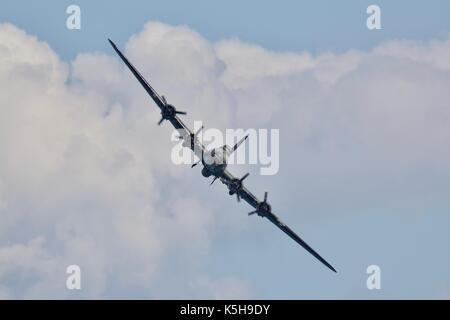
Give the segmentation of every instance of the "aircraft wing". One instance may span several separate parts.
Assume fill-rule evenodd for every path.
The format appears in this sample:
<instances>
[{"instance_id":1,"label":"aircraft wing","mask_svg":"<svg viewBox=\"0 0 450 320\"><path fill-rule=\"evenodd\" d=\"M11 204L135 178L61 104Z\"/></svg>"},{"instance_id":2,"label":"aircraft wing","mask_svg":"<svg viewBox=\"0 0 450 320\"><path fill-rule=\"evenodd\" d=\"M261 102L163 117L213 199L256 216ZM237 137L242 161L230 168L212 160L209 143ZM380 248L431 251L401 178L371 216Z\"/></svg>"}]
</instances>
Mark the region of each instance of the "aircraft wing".
<instances>
[{"instance_id":1,"label":"aircraft wing","mask_svg":"<svg viewBox=\"0 0 450 320\"><path fill-rule=\"evenodd\" d=\"M109 39L108 40L109 42L113 48L119 56L138 80L160 109L164 108L165 104L163 100L151 86L139 72L128 60L117 47L113 41Z\"/></svg>"},{"instance_id":2,"label":"aircraft wing","mask_svg":"<svg viewBox=\"0 0 450 320\"><path fill-rule=\"evenodd\" d=\"M156 104L160 108L161 112L166 105L165 99L158 94L140 73L131 63L118 48L112 40L108 39L109 42L115 51L140 83ZM197 157L201 158L203 153L206 148L195 138L193 133L182 121L177 115L175 115L167 120L173 125L173 127L177 130L179 134L184 140L189 142L187 145L194 153Z\"/></svg>"},{"instance_id":3,"label":"aircraft wing","mask_svg":"<svg viewBox=\"0 0 450 320\"><path fill-rule=\"evenodd\" d=\"M295 241L311 254L326 266L330 269L335 272L337 272L334 268L302 239L291 229L278 218L275 214L271 213L265 216L268 219L285 233L291 238Z\"/></svg>"},{"instance_id":4,"label":"aircraft wing","mask_svg":"<svg viewBox=\"0 0 450 320\"><path fill-rule=\"evenodd\" d=\"M156 104L162 111L165 106L166 102L152 87L139 72L128 60L118 48L112 40L108 39L109 42L115 51L127 66L153 100ZM191 133L188 127L176 116L168 120L171 122L175 129L182 130L181 134L185 133L190 135Z\"/></svg>"},{"instance_id":5,"label":"aircraft wing","mask_svg":"<svg viewBox=\"0 0 450 320\"><path fill-rule=\"evenodd\" d=\"M128 60L111 40L108 39L113 48L144 88L162 112L168 106L164 98L158 95L158 94L145 79ZM186 146L189 146L196 156L202 159L203 153L206 149L196 138L194 133L192 133L186 125L181 121L177 115L174 115L167 119L178 131L182 139L191 142ZM336 270L306 243L294 232L279 219L276 215L272 213L270 208L270 211L258 215L265 217L269 220L309 252L330 269L336 272ZM254 208L257 210L261 202L246 188L243 185L238 192L239 197L243 199ZM235 178L231 173L226 170L220 177L221 182L228 186ZM240 143L235 146L234 150L238 147Z\"/></svg>"},{"instance_id":6,"label":"aircraft wing","mask_svg":"<svg viewBox=\"0 0 450 320\"><path fill-rule=\"evenodd\" d=\"M330 269L335 272L337 272L333 266L332 266L313 249L291 229L278 218L279 217L274 214L271 211L262 216L270 221L311 254L317 259ZM257 209L260 202L257 197L252 194L246 187L242 186L242 187L239 191L239 196L255 209ZM226 185L231 181L236 178L228 171L226 169L221 179L222 183Z\"/></svg>"}]
</instances>

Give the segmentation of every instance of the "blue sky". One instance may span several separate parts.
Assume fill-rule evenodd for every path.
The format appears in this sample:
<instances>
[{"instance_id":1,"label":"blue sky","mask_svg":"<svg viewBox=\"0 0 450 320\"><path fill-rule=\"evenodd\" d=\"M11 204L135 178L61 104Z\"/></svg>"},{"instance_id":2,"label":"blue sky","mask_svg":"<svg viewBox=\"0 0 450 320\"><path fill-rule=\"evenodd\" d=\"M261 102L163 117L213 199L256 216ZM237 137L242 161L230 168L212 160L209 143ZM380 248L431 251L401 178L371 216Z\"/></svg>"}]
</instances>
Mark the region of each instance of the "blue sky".
<instances>
[{"instance_id":1,"label":"blue sky","mask_svg":"<svg viewBox=\"0 0 450 320\"><path fill-rule=\"evenodd\" d=\"M313 57L331 52L346 60L346 51L358 49L358 71L336 84L320 86L309 72L280 77L277 96L304 98L305 109L292 107L290 119L284 119L279 109L269 110L270 120L261 119L261 126L286 126L287 130L281 133L281 169L278 175L267 177L258 177L258 168L237 168L240 172L251 171L247 184L260 197L267 189L272 206L280 216L339 271L337 275L330 272L298 247L267 221L254 217L247 219L248 207L229 199L223 186L211 188L199 173L186 168L163 167L152 179L164 178L162 189L177 196L173 185L190 195L192 208L204 208L197 203L207 194L208 202L206 207L218 222L212 225L202 216L203 225L212 228L210 250L206 255L195 241L199 263L192 261L184 271L184 257L173 244L149 290L138 285L128 285L126 277L133 272L113 261L108 272L120 270L119 274L102 280L103 290L63 297L125 297L188 298L205 297L194 290L219 290L222 279L235 278L249 287L247 297L268 299L325 298L351 299L362 298L448 298L450 294L450 257L448 253L450 217L448 200L450 173L447 154L431 153L436 150L446 150L448 140L430 134L430 150L427 141L418 141L416 150L408 134L402 135L410 123L418 123L419 133L411 131L411 137L419 140L434 129L427 121L422 128L420 118L445 119L448 102L445 87L450 77L442 55L436 54L436 66L430 67L420 48L417 59L409 46L400 44L402 55L392 48L383 47L385 55L365 54L389 41L404 40L422 41L437 40L445 44L450 35L450 1L282 1L229 1L216 4L211 1L132 1L114 4L109 1L3 1L0 12L0 22L9 22L44 41L66 62L73 62L80 53L100 52L116 59L106 39L111 37L122 49L132 35L140 34L148 21L158 21L171 26L186 25L212 44L225 39L239 39L241 43L235 47L245 53L245 43L256 44L266 50L278 52L311 53ZM432 101L437 107L410 117L399 111L382 113L376 108L356 112L352 103L363 105L380 86L385 95L380 101L389 103L395 97L388 84L414 83L424 74L436 91L425 91L423 100ZM161 132L162 139L167 132L160 128L144 129L147 124L153 125L158 119L146 116L142 102L151 104L130 77L116 80L117 64L99 59L99 68L106 79L111 69L111 82L97 88L103 97L99 103L117 98L120 104L131 101L132 119L140 123L133 128L146 134ZM262 77L249 91L232 90L231 111L222 110L232 121L217 122L219 126L231 123L241 126L260 126L241 116L239 99L249 97L256 99L274 79ZM129 52L147 72L155 70L155 77L168 94L180 100L190 94L172 93L160 70L147 57L160 57L151 48L140 54L130 46ZM366 8L370 3L381 6L383 30L369 31L366 27ZM65 26L67 5L77 3L81 8L82 30L70 31ZM366 267L372 264L380 265L382 272L382 290L366 289ZM97 85L95 75L89 74L89 60L77 59L74 68L82 83ZM346 129L346 119L331 129L318 125L321 121L332 126L333 120L342 120L337 111L341 106L349 112L348 119L361 120L361 127ZM22 291L25 284L16 284L12 275L1 283L16 297L28 297ZM57 208L73 211L75 207L88 208L97 201L88 198L87 202L58 204ZM18 239L25 244L29 239L21 234L5 233L0 244L6 246ZM110 94L125 80L130 92L142 94L134 101L126 93ZM422 98L399 84L398 92L406 91L402 106ZM290 149L290 140L303 134L309 138L297 149ZM354 96L346 96L362 80L370 89ZM331 150L319 143L324 136L339 147ZM95 94L82 86L74 89L88 92L80 101L89 101ZM373 131L388 132L375 140L372 135L371 116L375 116ZM165 198L154 201L169 214L177 210L160 203ZM42 296L56 297L50 287ZM422 44L424 53L434 49ZM320 92L326 92L327 98L322 100ZM164 159L164 146L158 157ZM39 296L39 292L32 291L31 297ZM319 110L310 113L308 106ZM397 73L405 77L396 81ZM138 119L149 121L144 126ZM227 227L228 216L233 221ZM377 84L371 87L370 78ZM390 119L398 116L392 124Z\"/></svg>"},{"instance_id":2,"label":"blue sky","mask_svg":"<svg viewBox=\"0 0 450 320\"><path fill-rule=\"evenodd\" d=\"M341 52L353 48L368 49L386 39L422 39L447 37L450 24L448 15L450 3L444 0L424 1L413 0L385 1L348 0L344 1L296 1L288 0L280 3L271 1L230 1L219 3L204 0L184 1L134 1L111 4L111 1L46 1L32 2L20 0L3 2L0 17L0 21L9 21L47 41L65 59L71 59L79 52L96 50L103 51L109 50L105 38L110 37L122 44L130 35L138 32L146 21L155 20L171 24L186 24L210 40L215 41L225 38L236 37L244 41L258 44L276 50L306 50L316 53L323 51ZM82 8L82 31L72 32L64 28L66 17L65 9L74 2ZM378 4L382 9L382 19L383 31L369 32L366 27L366 7L371 4Z\"/></svg>"}]
</instances>

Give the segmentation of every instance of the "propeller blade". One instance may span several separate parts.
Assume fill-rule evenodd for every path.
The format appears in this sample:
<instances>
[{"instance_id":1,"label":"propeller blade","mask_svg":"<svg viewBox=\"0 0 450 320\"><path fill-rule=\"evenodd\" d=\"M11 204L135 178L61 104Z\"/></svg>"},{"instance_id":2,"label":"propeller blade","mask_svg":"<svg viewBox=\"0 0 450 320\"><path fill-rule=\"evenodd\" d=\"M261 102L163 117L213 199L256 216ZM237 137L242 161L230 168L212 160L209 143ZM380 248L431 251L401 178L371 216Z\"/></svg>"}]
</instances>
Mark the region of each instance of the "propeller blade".
<instances>
[{"instance_id":1,"label":"propeller blade","mask_svg":"<svg viewBox=\"0 0 450 320\"><path fill-rule=\"evenodd\" d=\"M195 134L196 137L203 129L205 127L202 125Z\"/></svg>"},{"instance_id":2,"label":"propeller blade","mask_svg":"<svg viewBox=\"0 0 450 320\"><path fill-rule=\"evenodd\" d=\"M248 215L250 216L258 212L256 211L251 211L253 212L249 212Z\"/></svg>"},{"instance_id":3,"label":"propeller blade","mask_svg":"<svg viewBox=\"0 0 450 320\"><path fill-rule=\"evenodd\" d=\"M180 111L175 111L176 114L186 115L187 113L188 112Z\"/></svg>"},{"instance_id":4,"label":"propeller blade","mask_svg":"<svg viewBox=\"0 0 450 320\"><path fill-rule=\"evenodd\" d=\"M241 184L244 180L245 179L249 176L249 173L246 173L240 180Z\"/></svg>"},{"instance_id":5,"label":"propeller blade","mask_svg":"<svg viewBox=\"0 0 450 320\"><path fill-rule=\"evenodd\" d=\"M191 165L191 168L195 167L196 165L200 163L200 161L197 162Z\"/></svg>"},{"instance_id":6,"label":"propeller blade","mask_svg":"<svg viewBox=\"0 0 450 320\"><path fill-rule=\"evenodd\" d=\"M201 153L201 157L200 161L201 161L203 165L204 163L204 152L202 148Z\"/></svg>"},{"instance_id":7,"label":"propeller blade","mask_svg":"<svg viewBox=\"0 0 450 320\"><path fill-rule=\"evenodd\" d=\"M218 177L217 176L215 177L214 178L210 185L211 185L215 182Z\"/></svg>"},{"instance_id":8,"label":"propeller blade","mask_svg":"<svg viewBox=\"0 0 450 320\"><path fill-rule=\"evenodd\" d=\"M267 202L268 192L265 192L264 198L264 202Z\"/></svg>"},{"instance_id":9,"label":"propeller blade","mask_svg":"<svg viewBox=\"0 0 450 320\"><path fill-rule=\"evenodd\" d=\"M161 124L164 120L164 118L161 118L159 122L158 121L158 125L162 125Z\"/></svg>"},{"instance_id":10,"label":"propeller blade","mask_svg":"<svg viewBox=\"0 0 450 320\"><path fill-rule=\"evenodd\" d=\"M238 203L239 201L240 203L240 197L239 193L236 193Z\"/></svg>"},{"instance_id":11,"label":"propeller blade","mask_svg":"<svg viewBox=\"0 0 450 320\"><path fill-rule=\"evenodd\" d=\"M250 135L247 135L238 142L234 145L231 151L232 154L248 137Z\"/></svg>"}]
</instances>

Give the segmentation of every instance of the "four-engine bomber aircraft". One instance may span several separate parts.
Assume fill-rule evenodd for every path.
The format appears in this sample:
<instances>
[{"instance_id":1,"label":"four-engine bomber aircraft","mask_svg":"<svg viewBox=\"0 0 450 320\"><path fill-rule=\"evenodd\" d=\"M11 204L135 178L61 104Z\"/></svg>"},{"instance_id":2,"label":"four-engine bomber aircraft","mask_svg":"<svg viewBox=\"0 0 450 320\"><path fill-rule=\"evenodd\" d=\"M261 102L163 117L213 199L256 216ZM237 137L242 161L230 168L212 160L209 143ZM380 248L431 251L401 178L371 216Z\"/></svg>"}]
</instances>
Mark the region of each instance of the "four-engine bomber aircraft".
<instances>
[{"instance_id":1,"label":"four-engine bomber aircraft","mask_svg":"<svg viewBox=\"0 0 450 320\"><path fill-rule=\"evenodd\" d=\"M331 270L337 272L334 268L276 216L272 211L271 207L267 201L267 192L265 192L263 201L258 200L243 184L244 179L248 177L249 173L240 178L236 178L226 169L228 158L248 136L243 138L231 148L225 146L208 151L198 140L197 136L202 128L196 133L191 132L187 126L179 119L178 115L184 115L186 112L179 111L172 105L167 102L164 96L160 96L150 85L128 60L111 40L108 39L113 48L161 110L161 118L158 123L159 126L164 120L169 121L179 133L179 139L183 139L183 147L189 147L200 160L191 166L193 167L202 162L203 167L202 172L203 177L214 177L212 183L217 179L227 186L230 195L236 195L238 202L242 198L255 209L249 215L256 214L269 220L305 249L309 252Z\"/></svg>"}]
</instances>

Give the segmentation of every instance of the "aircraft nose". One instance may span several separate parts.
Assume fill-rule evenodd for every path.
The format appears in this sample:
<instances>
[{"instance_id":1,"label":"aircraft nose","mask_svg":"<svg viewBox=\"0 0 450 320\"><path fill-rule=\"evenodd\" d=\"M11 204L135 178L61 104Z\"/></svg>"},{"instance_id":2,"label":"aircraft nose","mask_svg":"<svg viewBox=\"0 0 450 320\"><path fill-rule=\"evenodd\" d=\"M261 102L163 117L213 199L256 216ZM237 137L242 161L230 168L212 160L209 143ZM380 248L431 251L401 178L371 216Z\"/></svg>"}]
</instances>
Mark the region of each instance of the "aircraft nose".
<instances>
[{"instance_id":1,"label":"aircraft nose","mask_svg":"<svg viewBox=\"0 0 450 320\"><path fill-rule=\"evenodd\" d=\"M210 165L214 163L214 158L209 154L205 154L204 158L204 162L208 165Z\"/></svg>"}]
</instances>

